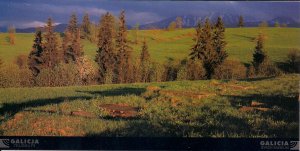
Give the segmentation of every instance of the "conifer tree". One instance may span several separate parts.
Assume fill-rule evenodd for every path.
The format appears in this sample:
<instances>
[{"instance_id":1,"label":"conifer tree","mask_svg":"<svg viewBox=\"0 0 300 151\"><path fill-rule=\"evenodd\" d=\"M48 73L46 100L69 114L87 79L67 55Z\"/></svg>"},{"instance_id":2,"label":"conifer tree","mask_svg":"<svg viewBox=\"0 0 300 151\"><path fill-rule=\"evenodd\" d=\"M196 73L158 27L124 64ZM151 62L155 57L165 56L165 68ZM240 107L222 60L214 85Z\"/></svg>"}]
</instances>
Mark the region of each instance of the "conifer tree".
<instances>
[{"instance_id":1,"label":"conifer tree","mask_svg":"<svg viewBox=\"0 0 300 151\"><path fill-rule=\"evenodd\" d=\"M32 49L28 57L28 64L29 68L32 72L33 75L36 76L40 73L40 67L43 62L42 58L41 57L43 52L42 39L42 33L40 29L37 29L36 33L35 34L34 45L33 43Z\"/></svg>"},{"instance_id":2,"label":"conifer tree","mask_svg":"<svg viewBox=\"0 0 300 151\"><path fill-rule=\"evenodd\" d=\"M75 14L72 14L71 18L68 25L67 29L65 32L65 34L63 42L64 60L67 63L71 62L75 62L78 58L82 56L83 54L80 38L80 30L77 25L77 18Z\"/></svg>"},{"instance_id":3,"label":"conifer tree","mask_svg":"<svg viewBox=\"0 0 300 151\"><path fill-rule=\"evenodd\" d=\"M116 61L117 78L117 82L120 83L128 82L128 80L126 80L131 78L129 76L131 75L128 69L129 69L131 62L131 48L128 44L127 35L126 23L125 18L125 11L123 10L120 15L119 20L119 29L117 34L116 43L117 63Z\"/></svg>"},{"instance_id":4,"label":"conifer tree","mask_svg":"<svg viewBox=\"0 0 300 151\"><path fill-rule=\"evenodd\" d=\"M78 58L83 56L83 52L82 48L83 46L81 44L81 36L80 31L78 28L75 34L75 37L73 38L72 47L74 53L74 57L75 56L73 60L76 61Z\"/></svg>"},{"instance_id":5,"label":"conifer tree","mask_svg":"<svg viewBox=\"0 0 300 151\"><path fill-rule=\"evenodd\" d=\"M218 17L217 22L214 27L213 42L213 46L216 52L217 56L216 60L216 64L219 65L223 63L224 61L228 56L228 55L225 50L226 43L225 38L225 29L224 24L221 17Z\"/></svg>"},{"instance_id":6,"label":"conifer tree","mask_svg":"<svg viewBox=\"0 0 300 151\"><path fill-rule=\"evenodd\" d=\"M53 22L51 18L49 18L46 25L45 30L46 32L44 38L45 41L43 45L44 46L42 56L43 63L42 63L45 68L54 68L60 61L61 56L60 55L60 46L58 45L58 41L57 36L54 31Z\"/></svg>"},{"instance_id":7,"label":"conifer tree","mask_svg":"<svg viewBox=\"0 0 300 151\"><path fill-rule=\"evenodd\" d=\"M62 44L63 54L63 58L65 62L66 63L70 62L72 57L72 34L67 30L65 30Z\"/></svg>"},{"instance_id":8,"label":"conifer tree","mask_svg":"<svg viewBox=\"0 0 300 151\"><path fill-rule=\"evenodd\" d=\"M148 46L145 39L144 39L142 47L142 50L140 56L140 65L141 82L149 82L150 78L149 80L150 68L150 55L148 50Z\"/></svg>"},{"instance_id":9,"label":"conifer tree","mask_svg":"<svg viewBox=\"0 0 300 151\"><path fill-rule=\"evenodd\" d=\"M98 35L98 44L97 42L98 49L96 53L95 61L96 61L99 66L99 82L102 83L106 83L105 79L110 79L106 77L112 75L109 75L113 72L114 68L115 61L113 35L114 31L114 20L113 16L109 13L107 12L106 14L101 17Z\"/></svg>"},{"instance_id":10,"label":"conifer tree","mask_svg":"<svg viewBox=\"0 0 300 151\"><path fill-rule=\"evenodd\" d=\"M260 33L257 38L255 50L253 54L253 63L252 61L254 68L255 66L256 71L258 71L259 67L263 62L267 60L267 55L265 51L264 44L264 35L261 33Z\"/></svg>"},{"instance_id":11,"label":"conifer tree","mask_svg":"<svg viewBox=\"0 0 300 151\"><path fill-rule=\"evenodd\" d=\"M244 27L244 21L243 16L239 16L238 28L239 27Z\"/></svg>"},{"instance_id":12,"label":"conifer tree","mask_svg":"<svg viewBox=\"0 0 300 151\"><path fill-rule=\"evenodd\" d=\"M84 15L81 27L82 33L82 37L86 39L89 39L90 41L91 29L91 24L88 13L84 13L86 14Z\"/></svg>"},{"instance_id":13,"label":"conifer tree","mask_svg":"<svg viewBox=\"0 0 300 151\"><path fill-rule=\"evenodd\" d=\"M202 28L200 20L197 24L196 29L196 37L193 39L196 43L192 48L191 50L193 51L189 54L190 58L190 59L194 60L195 59L199 59L201 58L202 48L200 48L204 46L202 46L203 44L201 42L201 37L203 28Z\"/></svg>"},{"instance_id":14,"label":"conifer tree","mask_svg":"<svg viewBox=\"0 0 300 151\"><path fill-rule=\"evenodd\" d=\"M77 32L78 27L77 23L78 25L77 21L77 17L75 13L73 13L70 18L69 23L67 27L67 30L73 35L71 36L75 36L76 31Z\"/></svg>"},{"instance_id":15,"label":"conifer tree","mask_svg":"<svg viewBox=\"0 0 300 151\"><path fill-rule=\"evenodd\" d=\"M201 33L197 33L199 37L196 38L196 43L192 49L191 48L192 52L190 53L190 57L192 60L197 59L201 60L206 71L206 77L210 79L212 75L217 64L216 65L216 61L217 55L215 49L214 51L213 42L213 38L211 26L209 19L207 18L205 22L203 29L202 27L198 25L196 30L197 32L199 31Z\"/></svg>"}]
</instances>

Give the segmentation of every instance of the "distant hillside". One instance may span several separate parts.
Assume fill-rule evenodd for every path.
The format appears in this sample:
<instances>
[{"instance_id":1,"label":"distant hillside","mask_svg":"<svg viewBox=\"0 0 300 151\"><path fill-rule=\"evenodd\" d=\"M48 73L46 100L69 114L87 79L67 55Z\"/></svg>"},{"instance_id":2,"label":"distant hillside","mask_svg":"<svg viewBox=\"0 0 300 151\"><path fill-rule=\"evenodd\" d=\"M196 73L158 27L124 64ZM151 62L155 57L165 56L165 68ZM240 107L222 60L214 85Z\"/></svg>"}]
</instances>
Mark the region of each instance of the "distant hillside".
<instances>
[{"instance_id":1,"label":"distant hillside","mask_svg":"<svg viewBox=\"0 0 300 151\"><path fill-rule=\"evenodd\" d=\"M197 16L193 15L186 15L180 16L183 20L183 27L186 28L196 27L198 21L204 21L206 17L207 19L208 17L211 21L215 22L220 15L224 21L225 27L237 27L238 20L240 15L230 14L212 13L208 15L201 15ZM157 22L141 25L140 24L140 29L163 29L168 27L168 26L171 22L176 20L177 16L172 16L174 17L167 18ZM288 17L277 17L267 21L270 27L273 26L276 21L277 21L281 24L287 24L288 27L300 27L300 22ZM244 18L245 26L248 27L257 27L261 22L262 21L254 17L248 16L243 16ZM26 28L22 29L18 28L15 30L20 33L32 33L36 31L36 27L31 27L30 28ZM64 32L67 26L67 24L60 24L56 26L55 27L55 31L58 32ZM7 32L7 27L0 27L0 32ZM127 24L127 28L130 29L133 27Z\"/></svg>"},{"instance_id":2,"label":"distant hillside","mask_svg":"<svg viewBox=\"0 0 300 151\"><path fill-rule=\"evenodd\" d=\"M212 21L215 22L219 16L221 16L223 20L226 27L237 27L238 19L239 19L239 15L229 14L223 14L215 13L210 15L202 16L193 16L195 15L180 16L183 20L183 27L186 28L195 27L196 25L199 20L202 21L206 19L204 18L208 18ZM175 16L160 21L143 25L140 26L141 29L150 29L157 28L161 29L163 28L167 28L168 26L171 22L176 20L176 16ZM277 21L281 24L285 23L286 24L290 27L300 27L300 23L291 18L287 17L277 17L267 21L269 25L269 26L273 26L276 21ZM255 17L244 16L244 20L246 28L247 27L257 27L261 20L254 18Z\"/></svg>"},{"instance_id":3,"label":"distant hillside","mask_svg":"<svg viewBox=\"0 0 300 151\"><path fill-rule=\"evenodd\" d=\"M32 33L36 31L36 28L34 27L30 27L32 28L17 29L16 30L17 32L22 33ZM58 24L60 25L56 25L54 28L55 31L58 32L64 32L65 28L66 30L67 24Z\"/></svg>"}]
</instances>

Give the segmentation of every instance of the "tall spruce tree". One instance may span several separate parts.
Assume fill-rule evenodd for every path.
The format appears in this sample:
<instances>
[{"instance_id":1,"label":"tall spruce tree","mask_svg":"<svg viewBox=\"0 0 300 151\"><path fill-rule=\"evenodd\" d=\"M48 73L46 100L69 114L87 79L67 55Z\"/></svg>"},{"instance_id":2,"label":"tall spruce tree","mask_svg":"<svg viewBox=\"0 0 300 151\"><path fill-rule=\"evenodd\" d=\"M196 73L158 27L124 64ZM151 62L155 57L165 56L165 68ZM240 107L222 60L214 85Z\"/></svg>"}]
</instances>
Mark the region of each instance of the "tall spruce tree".
<instances>
[{"instance_id":1,"label":"tall spruce tree","mask_svg":"<svg viewBox=\"0 0 300 151\"><path fill-rule=\"evenodd\" d=\"M145 39L144 39L142 47L142 50L140 56L140 69L141 69L139 74L141 74L141 82L149 82L150 78L149 76L150 72L150 55L148 50L148 46Z\"/></svg>"},{"instance_id":2,"label":"tall spruce tree","mask_svg":"<svg viewBox=\"0 0 300 151\"><path fill-rule=\"evenodd\" d=\"M75 14L72 14L67 28L65 32L63 42L64 60L66 63L75 62L78 58L82 56L83 54L80 38L80 30L77 25L77 18Z\"/></svg>"},{"instance_id":3,"label":"tall spruce tree","mask_svg":"<svg viewBox=\"0 0 300 151\"><path fill-rule=\"evenodd\" d=\"M86 12L83 18L82 24L81 25L82 37L86 39L91 40L90 38L91 32L91 23L89 18L89 14L87 13Z\"/></svg>"},{"instance_id":4,"label":"tall spruce tree","mask_svg":"<svg viewBox=\"0 0 300 151\"><path fill-rule=\"evenodd\" d=\"M238 27L244 27L244 21L243 16L239 16Z\"/></svg>"},{"instance_id":5,"label":"tall spruce tree","mask_svg":"<svg viewBox=\"0 0 300 151\"><path fill-rule=\"evenodd\" d=\"M35 34L34 45L33 43L32 49L28 57L28 64L29 68L32 72L33 75L36 76L40 73L40 67L43 62L42 57L41 57L43 52L42 39L42 33L40 29L37 29L36 33Z\"/></svg>"},{"instance_id":6,"label":"tall spruce tree","mask_svg":"<svg viewBox=\"0 0 300 151\"><path fill-rule=\"evenodd\" d=\"M213 42L213 46L216 51L217 56L216 60L216 64L218 65L223 63L224 61L228 56L227 52L225 51L225 47L227 43L226 44L225 37L225 29L224 24L221 17L218 17L217 21L214 27Z\"/></svg>"},{"instance_id":7,"label":"tall spruce tree","mask_svg":"<svg viewBox=\"0 0 300 151\"><path fill-rule=\"evenodd\" d=\"M196 31L198 32L199 31L201 33L197 33L199 37L196 38L196 44L192 47L190 55L190 57L192 60L197 59L201 60L206 71L206 75L208 79L210 79L212 75L217 64L216 63L217 55L215 49L214 51L213 42L212 28L209 20L208 17L205 21L204 27L198 26L197 27Z\"/></svg>"},{"instance_id":8,"label":"tall spruce tree","mask_svg":"<svg viewBox=\"0 0 300 151\"><path fill-rule=\"evenodd\" d=\"M267 56L264 46L264 35L261 33L260 33L257 38L256 43L255 49L253 55L253 63L252 61L254 68L255 66L256 71L258 71L259 67L263 62L267 60Z\"/></svg>"},{"instance_id":9,"label":"tall spruce tree","mask_svg":"<svg viewBox=\"0 0 300 151\"><path fill-rule=\"evenodd\" d=\"M113 16L109 13L107 12L106 14L101 17L98 34L98 44L97 42L98 49L96 53L95 61L96 61L99 66L99 82L102 83L106 83L105 79L107 79L107 76L113 72L114 68L115 61L114 48L114 43L113 39L114 35L113 36L114 30L114 20Z\"/></svg>"},{"instance_id":10,"label":"tall spruce tree","mask_svg":"<svg viewBox=\"0 0 300 151\"><path fill-rule=\"evenodd\" d=\"M79 58L83 56L84 52L83 54L82 46L83 47L81 44L81 36L80 29L77 29L77 30L74 36L75 36L73 39L72 45L72 49L74 53L74 57L75 56L73 60L75 61Z\"/></svg>"},{"instance_id":11,"label":"tall spruce tree","mask_svg":"<svg viewBox=\"0 0 300 151\"><path fill-rule=\"evenodd\" d=\"M67 29L72 35L73 37L77 31L78 27L77 17L75 13L73 13L70 18L69 23L67 27Z\"/></svg>"},{"instance_id":12,"label":"tall spruce tree","mask_svg":"<svg viewBox=\"0 0 300 151\"><path fill-rule=\"evenodd\" d=\"M203 44L201 42L201 37L203 28L202 28L200 20L197 24L196 28L195 31L196 29L196 34L194 39L193 40L197 43L192 47L191 51L193 51L189 54L190 58L190 59L194 60L195 59L200 59L201 57L202 49L203 45L202 47Z\"/></svg>"},{"instance_id":13,"label":"tall spruce tree","mask_svg":"<svg viewBox=\"0 0 300 151\"><path fill-rule=\"evenodd\" d=\"M121 83L128 82L130 78L131 74L129 70L128 70L131 65L131 48L128 44L127 35L126 23L125 18L125 11L123 10L120 15L119 20L119 29L117 34L116 43L117 62L116 63L117 81L119 83Z\"/></svg>"},{"instance_id":14,"label":"tall spruce tree","mask_svg":"<svg viewBox=\"0 0 300 151\"><path fill-rule=\"evenodd\" d=\"M57 36L55 32L54 31L53 22L51 18L48 18L47 24L45 28L46 34L45 32L44 39L45 41L43 45L44 46L42 55L41 55L43 62L43 64L42 62L44 68L53 68L59 63L61 59L60 52L60 47L58 44Z\"/></svg>"}]
</instances>

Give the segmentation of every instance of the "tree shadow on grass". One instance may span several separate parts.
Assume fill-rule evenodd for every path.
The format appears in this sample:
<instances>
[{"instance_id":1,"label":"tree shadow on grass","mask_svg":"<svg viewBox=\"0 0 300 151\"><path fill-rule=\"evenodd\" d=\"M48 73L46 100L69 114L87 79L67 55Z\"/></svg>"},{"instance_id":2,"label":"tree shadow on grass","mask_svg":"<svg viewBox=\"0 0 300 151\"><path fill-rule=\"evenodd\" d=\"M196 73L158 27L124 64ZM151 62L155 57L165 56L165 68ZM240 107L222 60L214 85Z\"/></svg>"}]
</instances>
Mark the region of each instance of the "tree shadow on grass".
<instances>
[{"instance_id":1,"label":"tree shadow on grass","mask_svg":"<svg viewBox=\"0 0 300 151\"><path fill-rule=\"evenodd\" d=\"M251 107L251 102L254 101L264 104L260 107L269 108L269 110L263 111L256 111L261 117L263 119L267 122L263 124L267 127L262 128L264 129L270 134L274 135L274 134L279 137L292 137L296 138L300 136L298 136L299 130L299 102L297 96L297 94L293 94L289 97L290 96L277 95L269 96L271 95L251 94L253 95L240 96L236 96L228 95L226 96L230 102L232 106L238 107L239 106L247 106ZM268 119L270 120L271 119L274 123L279 122L279 124L275 126L271 124L270 125L266 124L269 122ZM281 125L280 122L285 122ZM255 113L251 113L249 114L253 114Z\"/></svg>"},{"instance_id":2,"label":"tree shadow on grass","mask_svg":"<svg viewBox=\"0 0 300 151\"><path fill-rule=\"evenodd\" d=\"M243 81L250 82L266 80L274 79L277 77L275 76L271 76L269 77L261 77L251 78L241 79L238 81Z\"/></svg>"},{"instance_id":3,"label":"tree shadow on grass","mask_svg":"<svg viewBox=\"0 0 300 151\"><path fill-rule=\"evenodd\" d=\"M109 128L101 132L97 133L87 133L86 136L101 137L172 137L176 136L176 134L171 132L172 131L170 130L175 131L174 126L170 127L162 127L154 124L147 120L143 119L141 120L132 120L128 121L125 126L120 127L113 129L111 129ZM111 119L109 120L117 121L120 119ZM177 127L176 127L177 129L179 128ZM166 130L170 129L169 130L169 131Z\"/></svg>"},{"instance_id":4,"label":"tree shadow on grass","mask_svg":"<svg viewBox=\"0 0 300 151\"><path fill-rule=\"evenodd\" d=\"M95 133L88 133L87 136L113 137L170 137L192 137L198 136L207 137L211 137L215 134L224 134L226 137L234 134L249 135L251 134L251 127L245 119L227 114L220 110L213 110L209 107L204 107L197 111L202 113L198 117L190 118L180 118L171 120L167 117L147 118L149 116L143 116L144 118L129 120L126 124L121 127L118 127L114 129L107 128L107 129L101 132ZM170 113L170 115L167 114L166 116L174 117L174 113ZM116 121L120 119L106 119L109 120Z\"/></svg>"},{"instance_id":5,"label":"tree shadow on grass","mask_svg":"<svg viewBox=\"0 0 300 151\"><path fill-rule=\"evenodd\" d=\"M251 102L254 101L264 104L260 106L266 108L273 109L261 113L263 116L270 117L277 120L283 120L289 122L298 122L299 120L299 102L297 97L296 94L289 97L281 95L273 95L273 96L257 94L251 94L253 95L241 96L232 96L228 95L226 96L229 100L232 106L233 106L237 107L241 105L244 106L251 106Z\"/></svg>"},{"instance_id":6,"label":"tree shadow on grass","mask_svg":"<svg viewBox=\"0 0 300 151\"><path fill-rule=\"evenodd\" d=\"M136 95L138 96L145 92L147 90L144 88L137 88L123 87L125 88L120 88L108 90L98 91L84 91L76 90L76 92L86 93L99 96L121 96L132 95Z\"/></svg>"},{"instance_id":7,"label":"tree shadow on grass","mask_svg":"<svg viewBox=\"0 0 300 151\"><path fill-rule=\"evenodd\" d=\"M155 123L151 123L151 121L146 119L132 120L128 121L125 126L112 129L109 128L101 132L97 133L89 133L85 136L102 137L193 137L198 136L207 137L211 137L216 133L225 135L224 137L228 137L227 135L239 134L243 134L243 136L247 135L251 135L251 129L249 124L243 119L231 116L225 115L221 115L215 119L224 124L220 125L216 124L218 123L214 123L207 125L202 124L204 119L197 122L200 124L188 124L188 122L178 123L171 121L156 121ZM115 120L116 119L110 119Z\"/></svg>"},{"instance_id":8,"label":"tree shadow on grass","mask_svg":"<svg viewBox=\"0 0 300 151\"><path fill-rule=\"evenodd\" d=\"M268 95L256 94L253 94L244 96L232 95L222 95L228 98L231 103L232 106L236 106L241 105L250 106L251 102L254 101L255 101L266 104L263 106L270 108L274 107L275 106L280 107L280 108L292 111L298 111L299 109L299 102L297 98L296 94L289 97L288 96L278 95L271 95L273 96Z\"/></svg>"},{"instance_id":9,"label":"tree shadow on grass","mask_svg":"<svg viewBox=\"0 0 300 151\"><path fill-rule=\"evenodd\" d=\"M44 106L52 104L58 104L66 101L69 102L80 99L84 99L87 100L92 99L92 97L84 96L78 96L76 97L62 97L47 99L41 99L31 100L26 102L16 103L3 103L1 108L0 109L0 115L5 117L6 120L12 117L17 113L25 109L25 108L36 107ZM128 88L124 87L126 88L121 88L103 91L75 91L78 92L82 92L91 94L95 95L108 96L113 96L128 95L132 94L139 95L145 91L145 89L139 88ZM2 122L5 121L5 120L2 120Z\"/></svg>"},{"instance_id":10,"label":"tree shadow on grass","mask_svg":"<svg viewBox=\"0 0 300 151\"><path fill-rule=\"evenodd\" d=\"M0 109L0 115L4 116L5 115L9 115L9 117L11 117L15 115L17 113L25 109L26 108L33 107L37 107L44 106L52 104L58 104L66 101L69 102L74 101L72 100L83 99L91 99L91 97L83 96L79 96L77 97L61 97L49 99L41 99L31 100L26 102L18 103L3 103L2 107Z\"/></svg>"}]
</instances>

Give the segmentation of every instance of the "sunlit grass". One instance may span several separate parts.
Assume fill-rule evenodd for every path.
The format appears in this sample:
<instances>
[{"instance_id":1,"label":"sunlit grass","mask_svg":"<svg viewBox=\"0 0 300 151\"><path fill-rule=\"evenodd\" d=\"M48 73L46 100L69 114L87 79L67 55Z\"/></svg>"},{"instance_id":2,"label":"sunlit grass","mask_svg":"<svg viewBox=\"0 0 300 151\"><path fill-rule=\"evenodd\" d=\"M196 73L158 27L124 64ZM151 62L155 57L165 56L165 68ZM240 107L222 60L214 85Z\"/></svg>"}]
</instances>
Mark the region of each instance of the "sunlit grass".
<instances>
[{"instance_id":1,"label":"sunlit grass","mask_svg":"<svg viewBox=\"0 0 300 151\"><path fill-rule=\"evenodd\" d=\"M266 49L271 60L278 62L279 61L285 61L287 58L287 54L289 50L294 49L300 50L300 28L274 28L270 27L265 29L257 28L226 28L226 40L228 44L226 49L230 59L240 60L245 63L249 63L252 59L252 55L255 44L254 38L262 31L266 36ZM142 42L145 38L148 43L150 53L154 61L163 62L169 58L178 59L183 59L187 57L194 42L192 41L195 30L191 28L189 29L185 29L172 31L158 30L140 30L138 34L139 42L138 44L132 44L134 51L134 56L136 56L140 53ZM28 55L32 46L34 35L33 33L20 33L16 34L16 44L13 46L7 45L6 39L7 35L6 33L0 33L0 57L7 61L12 61L18 55L23 54ZM97 50L96 45L87 41L83 41L84 49L86 55L93 59ZM133 32L129 30L129 39L133 39Z\"/></svg>"},{"instance_id":2,"label":"sunlit grass","mask_svg":"<svg viewBox=\"0 0 300 151\"><path fill-rule=\"evenodd\" d=\"M102 85L74 87L55 87L25 88L10 88L0 89L0 105L1 121L0 131L2 135L36 135L67 136L167 136L192 137L298 137L298 128L299 124L298 117L299 112L297 99L299 75L285 75L277 78L257 79L245 81L219 81L215 80L183 81L141 84ZM180 102L180 106L175 106L169 101L167 96L160 96L147 99L143 95L149 85L154 86L158 86L165 90L170 90L202 93L207 92L217 94L207 98L199 99L185 97L176 97ZM107 113L98 107L102 104L117 104L115 103L127 104L134 107L140 107L139 117L135 119L106 119ZM270 109L267 111L254 111L246 112L239 109L242 106L249 106L250 101L262 102ZM95 118L88 118L69 115L73 111L86 111L95 115ZM252 89L238 89L231 87L231 85L236 85L246 87L255 87ZM225 85L229 85L229 87L222 87L213 84Z\"/></svg>"}]
</instances>

